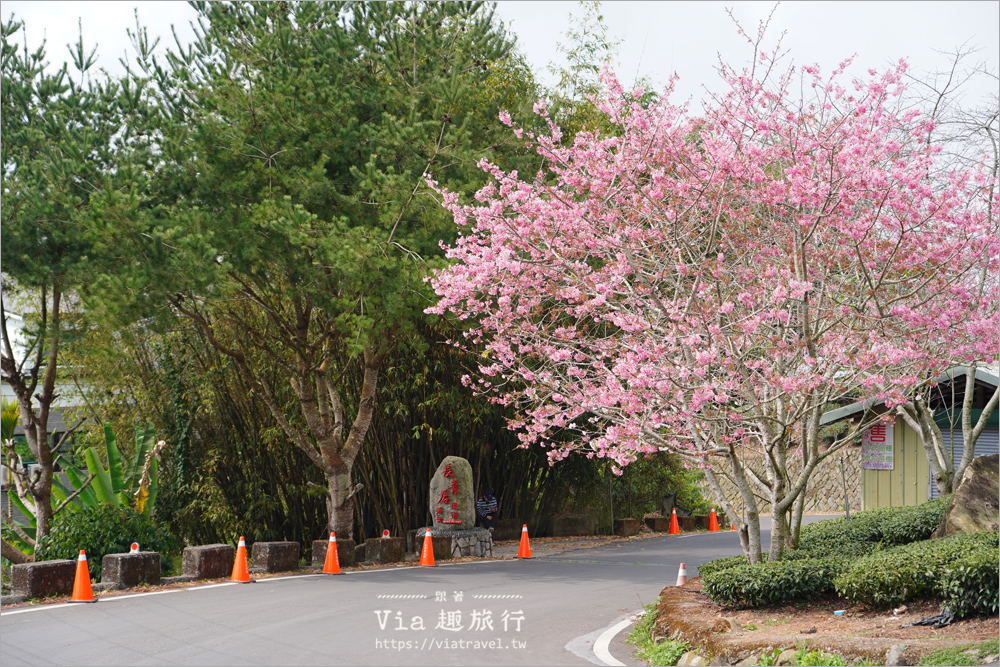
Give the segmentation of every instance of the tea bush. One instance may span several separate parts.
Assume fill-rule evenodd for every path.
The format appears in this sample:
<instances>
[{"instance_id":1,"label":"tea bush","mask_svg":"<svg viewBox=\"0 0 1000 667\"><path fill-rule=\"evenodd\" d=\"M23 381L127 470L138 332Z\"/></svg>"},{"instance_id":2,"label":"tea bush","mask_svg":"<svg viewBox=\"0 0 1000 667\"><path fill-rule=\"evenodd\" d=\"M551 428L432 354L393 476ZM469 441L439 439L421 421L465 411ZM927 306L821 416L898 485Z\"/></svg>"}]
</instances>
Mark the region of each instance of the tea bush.
<instances>
[{"instance_id":1,"label":"tea bush","mask_svg":"<svg viewBox=\"0 0 1000 667\"><path fill-rule=\"evenodd\" d=\"M978 533L956 535L944 538L918 542L873 553L859 560L834 581L837 592L851 602L864 604L874 608L888 608L913 598L944 594L943 585L948 571L965 559L993 556L993 570L995 587L998 531L983 531ZM980 599L977 592L961 598L962 602Z\"/></svg>"},{"instance_id":2,"label":"tea bush","mask_svg":"<svg viewBox=\"0 0 1000 667\"><path fill-rule=\"evenodd\" d=\"M164 528L153 522L150 518L131 509L109 505L100 505L71 512L65 511L58 513L51 524L49 535L42 539L36 549L36 560L70 559L76 560L81 549L86 551L88 567L92 581L100 581L103 555L115 553L128 553L132 542L138 542L142 550L160 553L162 571L169 571L170 563L168 556L178 548L176 539Z\"/></svg>"},{"instance_id":3,"label":"tea bush","mask_svg":"<svg viewBox=\"0 0 1000 667\"><path fill-rule=\"evenodd\" d=\"M959 618L975 613L997 616L998 610L998 561L1000 557L1000 550L995 542L992 546L976 549L972 554L958 559L946 573L940 583L941 592L952 612ZM998 534L993 532L994 537Z\"/></svg>"},{"instance_id":4,"label":"tea bush","mask_svg":"<svg viewBox=\"0 0 1000 667\"><path fill-rule=\"evenodd\" d=\"M818 522L803 527L798 550L807 552L813 557L842 556L861 556L872 552L879 548L891 547L929 539L943 518L950 495L915 506L875 509L853 514L850 519L840 518Z\"/></svg>"},{"instance_id":5,"label":"tea bush","mask_svg":"<svg viewBox=\"0 0 1000 667\"><path fill-rule=\"evenodd\" d=\"M741 608L747 607L755 608L798 599L807 599L834 592L833 581L846 566L842 559L826 558L768 562L756 565L744 565L711 571L707 575L703 573L703 592L719 605Z\"/></svg>"},{"instance_id":6,"label":"tea bush","mask_svg":"<svg viewBox=\"0 0 1000 667\"><path fill-rule=\"evenodd\" d=\"M786 551L781 562L749 566L744 556L734 556L711 561L698 568L704 582L703 592L717 603L737 607L755 607L835 592L834 579L850 570L858 559L891 547L927 540L940 523L947 505L948 496L916 506L870 510L853 514L850 520L842 518L823 521L802 527L799 549Z\"/></svg>"},{"instance_id":7,"label":"tea bush","mask_svg":"<svg viewBox=\"0 0 1000 667\"><path fill-rule=\"evenodd\" d=\"M748 565L747 558L742 555L726 557L714 560L699 566L698 569L699 576L704 577L723 570L727 570L736 567Z\"/></svg>"}]
</instances>

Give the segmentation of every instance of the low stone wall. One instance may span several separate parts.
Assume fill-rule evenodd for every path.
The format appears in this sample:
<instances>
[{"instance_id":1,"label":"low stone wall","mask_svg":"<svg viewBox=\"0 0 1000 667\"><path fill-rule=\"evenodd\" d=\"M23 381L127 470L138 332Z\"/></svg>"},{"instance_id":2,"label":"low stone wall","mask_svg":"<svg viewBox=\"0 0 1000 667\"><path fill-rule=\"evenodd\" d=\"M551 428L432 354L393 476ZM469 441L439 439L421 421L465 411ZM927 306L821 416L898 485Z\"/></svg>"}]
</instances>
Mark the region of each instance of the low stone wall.
<instances>
[{"instance_id":1,"label":"low stone wall","mask_svg":"<svg viewBox=\"0 0 1000 667\"><path fill-rule=\"evenodd\" d=\"M342 539L338 538L336 541L337 547L337 554L340 567L353 567L355 564L355 549L356 545L353 539ZM312 564L322 567L325 563L329 540L314 540L312 543Z\"/></svg>"},{"instance_id":2,"label":"low stone wall","mask_svg":"<svg viewBox=\"0 0 1000 667\"><path fill-rule=\"evenodd\" d=\"M212 579L226 577L231 575L235 558L235 552L233 546L226 544L213 544L184 548L182 556L182 575L196 579Z\"/></svg>"},{"instance_id":3,"label":"low stone wall","mask_svg":"<svg viewBox=\"0 0 1000 667\"><path fill-rule=\"evenodd\" d=\"M160 567L160 554L155 552L107 554L102 558L102 572L101 583L115 587L128 588L144 583L156 585L160 583L161 574Z\"/></svg>"},{"instance_id":4,"label":"low stone wall","mask_svg":"<svg viewBox=\"0 0 1000 667\"><path fill-rule=\"evenodd\" d=\"M840 456L844 456L844 470L850 511L862 511L862 459L860 446L848 446L832 455L817 466L810 477L806 490L805 513L842 513L844 509L844 485L841 477ZM730 506L740 512L743 507L742 499L734 483L722 475L717 475ZM744 464L751 467L763 477L765 470L762 456L748 455L744 460ZM793 478L801 471L802 457L792 454L789 458L789 473ZM711 503L716 502L706 482L701 482L702 495ZM758 508L761 514L770 513L770 505L765 499L758 497ZM724 470L722 459L712 459L718 466L718 470ZM717 513L722 517L722 510L716 506Z\"/></svg>"},{"instance_id":5,"label":"low stone wall","mask_svg":"<svg viewBox=\"0 0 1000 667\"><path fill-rule=\"evenodd\" d=\"M476 528L464 530L445 530L432 528L431 532L435 550L435 556L437 560L438 541L441 540L443 545L448 545L450 539L450 557L454 558L465 557L492 557L493 537L486 528ZM426 527L419 530L426 532ZM447 548L443 546L439 548Z\"/></svg>"},{"instance_id":6,"label":"low stone wall","mask_svg":"<svg viewBox=\"0 0 1000 667\"><path fill-rule=\"evenodd\" d=\"M251 570L268 573L288 571L297 569L300 551L300 546L298 542L255 542L252 547Z\"/></svg>"},{"instance_id":7,"label":"low stone wall","mask_svg":"<svg viewBox=\"0 0 1000 667\"><path fill-rule=\"evenodd\" d=\"M78 561L70 560L54 560L31 563L18 564L11 566L11 588L14 593L23 595L27 598L42 598L55 595L66 595L72 593Z\"/></svg>"}]
</instances>

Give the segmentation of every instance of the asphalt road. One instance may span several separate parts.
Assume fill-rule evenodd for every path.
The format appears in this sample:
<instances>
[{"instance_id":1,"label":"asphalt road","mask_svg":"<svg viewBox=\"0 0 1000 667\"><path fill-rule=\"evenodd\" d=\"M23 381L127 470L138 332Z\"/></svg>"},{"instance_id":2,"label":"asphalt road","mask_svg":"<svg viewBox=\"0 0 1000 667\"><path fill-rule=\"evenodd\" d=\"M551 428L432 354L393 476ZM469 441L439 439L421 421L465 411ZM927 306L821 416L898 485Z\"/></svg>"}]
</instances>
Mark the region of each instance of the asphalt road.
<instances>
[{"instance_id":1,"label":"asphalt road","mask_svg":"<svg viewBox=\"0 0 1000 667\"><path fill-rule=\"evenodd\" d=\"M339 576L313 575L266 579L249 585L225 584L102 599L97 604L37 606L0 613L0 665L19 665L574 665L601 664L592 647L602 633L654 600L664 586L675 584L679 563L685 561L689 576L696 576L698 564L741 552L736 533L724 532L614 543L519 561L487 561L426 568L408 567L352 572ZM622 632L611 644L610 653L621 662L630 663Z\"/></svg>"}]
</instances>

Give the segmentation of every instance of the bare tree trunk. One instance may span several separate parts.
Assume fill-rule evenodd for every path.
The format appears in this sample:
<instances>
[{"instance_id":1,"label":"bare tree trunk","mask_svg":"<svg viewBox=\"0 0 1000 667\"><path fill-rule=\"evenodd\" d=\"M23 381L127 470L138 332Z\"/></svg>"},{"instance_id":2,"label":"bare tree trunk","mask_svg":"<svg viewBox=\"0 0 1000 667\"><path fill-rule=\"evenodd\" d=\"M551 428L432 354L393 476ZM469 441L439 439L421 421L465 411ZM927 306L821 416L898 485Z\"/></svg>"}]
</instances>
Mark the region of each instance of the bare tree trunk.
<instances>
[{"instance_id":1,"label":"bare tree trunk","mask_svg":"<svg viewBox=\"0 0 1000 667\"><path fill-rule=\"evenodd\" d=\"M34 557L30 555L25 554L18 549L11 545L5 540L0 540L0 555L9 560L15 564L20 564L29 563L34 561Z\"/></svg>"},{"instance_id":2,"label":"bare tree trunk","mask_svg":"<svg viewBox=\"0 0 1000 667\"><path fill-rule=\"evenodd\" d=\"M749 563L756 564L760 562L762 557L760 531L759 512L755 497L742 465L731 449L726 457L730 464L730 470L746 509L746 517L741 517L729 503L713 470L709 468L705 470L706 478L717 501L722 508L732 524L740 528L742 546Z\"/></svg>"},{"instance_id":3,"label":"bare tree trunk","mask_svg":"<svg viewBox=\"0 0 1000 667\"><path fill-rule=\"evenodd\" d=\"M960 484L965 471L975 456L975 449L976 443L997 405L1000 394L1000 385L996 388L980 415L975 425L972 424L972 414L975 385L976 366L973 364L967 368L965 391L961 416L961 421L963 437L963 455L954 472L953 481L953 486Z\"/></svg>"},{"instance_id":4,"label":"bare tree trunk","mask_svg":"<svg viewBox=\"0 0 1000 667\"><path fill-rule=\"evenodd\" d=\"M11 471L14 476L17 495L34 515L36 522L36 542L48 534L53 514L51 495L55 455L49 442L48 421L54 396L60 346L62 291L57 284L52 289L52 306L49 312L47 294L44 288L40 290L41 303L38 339L35 344L35 357L26 375L22 370L29 360L18 363L15 358L7 325L6 311L0 306L4 346L0 359L2 363L3 378L11 387L18 400L21 421L28 446L39 466L37 476L30 476L20 464L12 446L5 447ZM43 367L45 372L38 392L38 375ZM37 400L38 413L33 409Z\"/></svg>"}]
</instances>

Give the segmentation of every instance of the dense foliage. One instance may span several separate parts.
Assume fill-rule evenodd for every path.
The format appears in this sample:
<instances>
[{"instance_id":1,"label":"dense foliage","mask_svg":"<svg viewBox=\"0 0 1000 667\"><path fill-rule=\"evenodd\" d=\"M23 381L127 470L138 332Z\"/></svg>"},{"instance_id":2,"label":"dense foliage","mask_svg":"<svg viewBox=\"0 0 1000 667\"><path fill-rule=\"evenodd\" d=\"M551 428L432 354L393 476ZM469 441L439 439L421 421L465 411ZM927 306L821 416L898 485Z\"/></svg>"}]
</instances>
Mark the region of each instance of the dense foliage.
<instances>
[{"instance_id":1,"label":"dense foliage","mask_svg":"<svg viewBox=\"0 0 1000 667\"><path fill-rule=\"evenodd\" d=\"M86 551L88 567L92 580L100 581L103 555L129 552L131 543L138 542L143 551L159 552L161 560L161 571L169 572L170 563L169 556L178 550L179 546L176 540L166 528L130 508L105 504L80 509L73 512L60 512L54 520L49 534L40 541L36 550L36 560L70 559L76 560L81 549Z\"/></svg>"},{"instance_id":2,"label":"dense foliage","mask_svg":"<svg viewBox=\"0 0 1000 667\"><path fill-rule=\"evenodd\" d=\"M881 508L852 514L851 519L841 518L822 521L805 526L802 531L798 550L812 557L865 555L878 548L885 548L928 539L940 524L946 510L950 495L913 506Z\"/></svg>"},{"instance_id":3,"label":"dense foliage","mask_svg":"<svg viewBox=\"0 0 1000 667\"><path fill-rule=\"evenodd\" d=\"M568 139L543 102L534 107L549 128L535 133L501 111L513 134L546 159L543 178L528 177L483 159L489 182L472 197L442 185L440 191L461 235L447 251L452 265L435 273L432 283L440 299L429 311L472 323L454 343L480 353L478 371L466 383L494 399L517 408L519 436L525 444L547 447L554 461L576 451L627 466L643 453L670 451L706 469L706 478L721 502L716 472L731 477L747 510L738 520L746 526L745 550L752 563L760 559L759 498L771 505L771 560L794 544L809 479L815 469L880 418L868 415L825 449L819 447L819 418L831 405L863 396L898 404L927 379L964 360L995 357L998 344L996 301L998 261L995 173L985 167L942 175L929 121L903 103L906 64L846 82L842 67L827 75L816 66L784 69L779 52L762 49L763 28L745 67L720 66L726 92L705 101L699 114L671 102L669 85L653 104L644 103L644 87L626 87L610 73L594 103L612 129L594 128ZM761 477L744 470L742 451L770 461ZM788 465L793 451L804 458L793 475ZM567 431L576 435L565 443L552 438Z\"/></svg>"},{"instance_id":4,"label":"dense foliage","mask_svg":"<svg viewBox=\"0 0 1000 667\"><path fill-rule=\"evenodd\" d=\"M915 506L869 510L854 514L849 520L845 518L831 519L811 524L803 528L799 548L785 552L783 561L748 565L745 556L736 556L715 560L699 567L699 574L704 578L704 593L720 604L739 607L759 607L790 600L807 600L814 596L835 593L834 579L851 570L859 558L872 554L886 554L891 547L912 544L934 544L927 541L940 523L950 498L944 497Z\"/></svg>"},{"instance_id":5,"label":"dense foliage","mask_svg":"<svg viewBox=\"0 0 1000 667\"><path fill-rule=\"evenodd\" d=\"M742 565L722 570L711 571L707 574L699 568L703 581L703 592L718 604L731 607L761 607L793 600L808 600L834 591L833 580L844 569L844 560L836 558L821 558L760 563L756 565L747 565L744 557Z\"/></svg>"},{"instance_id":6,"label":"dense foliage","mask_svg":"<svg viewBox=\"0 0 1000 667\"><path fill-rule=\"evenodd\" d=\"M997 616L1000 599L1000 588L997 569L1000 561L1000 551L995 543L991 546L987 545L957 559L946 572L939 585L942 594L952 612L959 618L975 613Z\"/></svg>"},{"instance_id":7,"label":"dense foliage","mask_svg":"<svg viewBox=\"0 0 1000 667\"><path fill-rule=\"evenodd\" d=\"M964 595L957 596L964 612L979 607L986 608L995 603L997 580L996 573L998 532L994 530L955 535L943 538L923 541L874 552L852 563L833 581L838 593L852 602L879 609L891 607L911 599L932 596L941 596L945 591L941 588L944 581L961 581L963 577L957 579L946 579L946 573L961 561L976 563L988 558L993 558L994 566L991 601L988 587L983 586L975 570L968 571L971 582L978 583Z\"/></svg>"}]
</instances>

